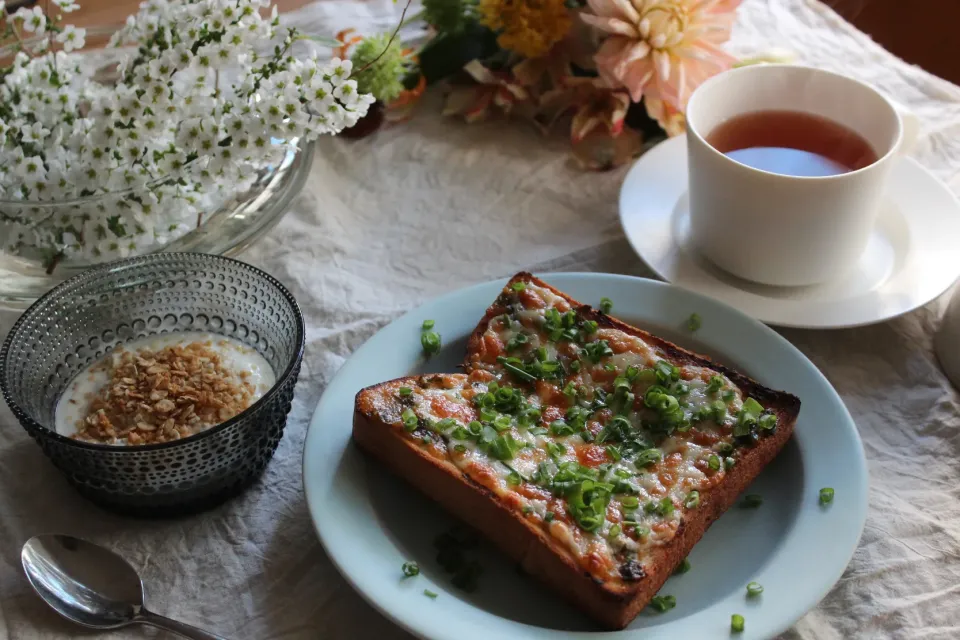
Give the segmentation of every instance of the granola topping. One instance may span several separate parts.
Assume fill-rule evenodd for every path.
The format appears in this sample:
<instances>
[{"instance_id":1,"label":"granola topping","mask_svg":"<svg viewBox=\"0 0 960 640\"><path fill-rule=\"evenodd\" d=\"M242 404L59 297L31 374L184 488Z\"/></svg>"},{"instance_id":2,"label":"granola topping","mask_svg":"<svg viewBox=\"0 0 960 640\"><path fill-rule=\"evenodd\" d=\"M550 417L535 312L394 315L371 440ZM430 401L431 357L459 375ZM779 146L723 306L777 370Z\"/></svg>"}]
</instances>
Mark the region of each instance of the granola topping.
<instances>
[{"instance_id":1,"label":"granola topping","mask_svg":"<svg viewBox=\"0 0 960 640\"><path fill-rule=\"evenodd\" d=\"M104 444L139 445L167 442L189 436L230 419L251 406L273 384L273 372L269 365L256 351L237 341L214 334L189 333L157 336L119 347L78 376L61 399L57 411L57 430L80 440Z\"/></svg>"}]
</instances>

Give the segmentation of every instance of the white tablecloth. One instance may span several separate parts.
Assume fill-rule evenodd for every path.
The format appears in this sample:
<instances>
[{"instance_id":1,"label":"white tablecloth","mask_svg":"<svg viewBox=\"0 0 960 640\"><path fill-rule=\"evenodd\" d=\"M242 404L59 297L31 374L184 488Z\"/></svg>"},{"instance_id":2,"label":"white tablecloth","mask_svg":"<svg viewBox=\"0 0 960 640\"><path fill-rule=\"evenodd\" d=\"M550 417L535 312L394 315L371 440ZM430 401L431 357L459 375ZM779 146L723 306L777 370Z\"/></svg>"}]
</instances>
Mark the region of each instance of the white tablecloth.
<instances>
[{"instance_id":1,"label":"white tablecloth","mask_svg":"<svg viewBox=\"0 0 960 640\"><path fill-rule=\"evenodd\" d=\"M307 352L286 434L262 481L242 496L211 512L183 520L146 522L111 516L79 499L2 407L0 411L0 635L12 638L76 637L80 630L57 618L31 593L19 567L19 547L33 533L56 531L87 537L118 549L141 571L156 610L237 638L400 638L406 635L366 604L337 573L319 545L308 517L301 486L300 457L308 419L326 383L355 348L402 311L442 292L523 269L590 270L648 275L629 249L617 224L616 197L624 169L604 174L583 173L571 166L564 136L544 139L521 123L470 125L439 118L437 100L427 100L414 121L358 142L327 140L320 147L306 190L278 228L246 254L245 259L268 270L293 290L307 318ZM783 331L828 376L847 403L864 440L872 483L870 516L858 551L839 585L783 638L791 640L858 638L955 639L960 632L960 403L934 361L930 341L943 300L892 322L850 331ZM774 46L791 48L805 61L867 80L917 112L924 124L915 157L949 183L960 169L960 89L897 59L814 0L746 0L731 46L743 54ZM345 26L394 25L400 6L383 0L365 3L329 1L285 17L303 27L330 34ZM140 637L140 630L128 630L108 637Z\"/></svg>"}]
</instances>

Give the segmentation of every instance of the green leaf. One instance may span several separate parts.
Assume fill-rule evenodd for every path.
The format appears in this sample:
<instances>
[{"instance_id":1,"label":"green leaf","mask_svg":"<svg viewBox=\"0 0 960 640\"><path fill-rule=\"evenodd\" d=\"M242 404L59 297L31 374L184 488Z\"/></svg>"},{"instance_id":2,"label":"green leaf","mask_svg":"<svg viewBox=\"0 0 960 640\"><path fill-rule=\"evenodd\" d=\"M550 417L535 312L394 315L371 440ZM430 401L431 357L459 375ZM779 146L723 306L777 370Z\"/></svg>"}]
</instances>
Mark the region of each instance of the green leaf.
<instances>
[{"instance_id":1,"label":"green leaf","mask_svg":"<svg viewBox=\"0 0 960 640\"><path fill-rule=\"evenodd\" d=\"M469 22L461 33L453 34L441 34L428 43L421 52L419 58L421 72L426 79L428 86L454 74L462 69L464 65L472 60L482 60L498 52L495 33L476 22Z\"/></svg>"}]
</instances>

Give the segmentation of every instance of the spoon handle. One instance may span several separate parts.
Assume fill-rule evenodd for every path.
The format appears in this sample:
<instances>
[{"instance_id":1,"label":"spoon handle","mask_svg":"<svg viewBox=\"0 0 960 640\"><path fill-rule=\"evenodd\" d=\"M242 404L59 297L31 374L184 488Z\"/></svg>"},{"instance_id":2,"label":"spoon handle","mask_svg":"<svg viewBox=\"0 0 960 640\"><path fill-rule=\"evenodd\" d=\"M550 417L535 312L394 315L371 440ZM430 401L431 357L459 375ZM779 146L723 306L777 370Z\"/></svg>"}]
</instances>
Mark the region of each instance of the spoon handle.
<instances>
[{"instance_id":1,"label":"spoon handle","mask_svg":"<svg viewBox=\"0 0 960 640\"><path fill-rule=\"evenodd\" d=\"M188 639L193 640L228 640L222 636L207 632L201 629L151 612L141 608L140 614L135 618L135 622L151 626L171 632Z\"/></svg>"}]
</instances>

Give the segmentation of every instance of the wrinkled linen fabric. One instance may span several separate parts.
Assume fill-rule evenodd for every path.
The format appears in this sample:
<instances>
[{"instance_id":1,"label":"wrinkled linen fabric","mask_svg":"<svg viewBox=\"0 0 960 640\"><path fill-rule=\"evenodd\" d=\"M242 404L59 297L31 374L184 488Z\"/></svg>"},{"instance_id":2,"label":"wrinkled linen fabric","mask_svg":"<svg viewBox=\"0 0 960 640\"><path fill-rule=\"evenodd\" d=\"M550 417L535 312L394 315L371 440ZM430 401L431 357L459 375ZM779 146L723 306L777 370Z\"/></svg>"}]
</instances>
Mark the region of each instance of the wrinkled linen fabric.
<instances>
[{"instance_id":1,"label":"wrinkled linen fabric","mask_svg":"<svg viewBox=\"0 0 960 640\"><path fill-rule=\"evenodd\" d=\"M468 124L440 117L436 95L422 103L414 120L358 142L331 138L320 143L308 184L280 225L242 257L284 281L300 302L307 322L306 356L286 434L262 480L242 496L205 514L179 520L143 521L109 515L79 498L2 406L0 410L0 638L75 638L82 632L53 614L31 591L20 569L19 548L32 534L55 531L87 537L118 550L142 573L150 601L158 611L238 639L353 638L403 638L409 636L378 613L347 585L321 549L308 516L301 484L301 453L309 418L324 387L351 353L379 328L410 308L443 292L525 269L537 271L582 270L650 276L628 247L617 222L617 194L626 168L601 174L583 172L572 165L565 135L545 138L521 123ZM857 422L868 459L871 484L869 517L860 545L842 579L822 602L782 636L786 640L873 639L932 640L960 638L960 414L957 395L936 364L931 345L943 299L898 319L866 328L830 331L782 330L782 334L801 349L832 381ZM960 89L894 57L815 0L747 0L742 6L730 48L746 55L776 46L792 49L807 63L847 73L873 84L920 116L923 128L913 156L960 192ZM283 17L310 32L330 34L348 26L384 30L395 24L403 3L326 1ZM106 638L149 637L152 633L134 629L102 635ZM4 332L13 317L3 316Z\"/></svg>"}]
</instances>

